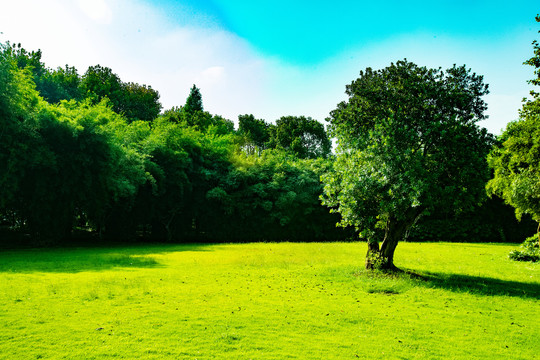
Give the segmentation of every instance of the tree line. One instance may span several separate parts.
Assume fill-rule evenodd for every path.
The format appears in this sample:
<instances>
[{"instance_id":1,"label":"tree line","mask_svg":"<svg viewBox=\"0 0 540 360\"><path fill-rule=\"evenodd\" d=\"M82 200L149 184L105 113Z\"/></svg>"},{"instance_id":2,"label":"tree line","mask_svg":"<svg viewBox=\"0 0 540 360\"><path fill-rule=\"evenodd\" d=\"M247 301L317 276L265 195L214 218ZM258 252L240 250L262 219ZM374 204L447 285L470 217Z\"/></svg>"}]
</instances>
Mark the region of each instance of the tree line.
<instances>
[{"instance_id":1,"label":"tree line","mask_svg":"<svg viewBox=\"0 0 540 360\"><path fill-rule=\"evenodd\" d=\"M347 238L351 232L334 226L339 216L328 212L318 201L323 188L319 177L331 167L331 143L323 125L308 117L283 117L271 125L248 114L240 116L238 130L231 121L204 111L199 89L194 85L185 104L162 112L158 92L149 86L123 82L110 68L92 65L82 76L72 67L49 69L41 61L41 52L28 52L19 45L4 44L0 56L0 216L4 233L23 233L40 243L53 243L89 231L104 239L133 239L141 237L171 241L321 241Z\"/></svg>"},{"instance_id":2,"label":"tree line","mask_svg":"<svg viewBox=\"0 0 540 360\"><path fill-rule=\"evenodd\" d=\"M204 110L201 92L194 84L184 104L163 111L158 92L149 86L123 81L110 69L96 64L80 75L74 67L50 69L41 61L41 51L28 52L20 45L6 43L0 48L0 234L21 241L27 237L38 244L49 244L91 234L92 238L119 240L147 239L163 241L324 241L357 239L360 234L375 244L389 236L387 225L396 220L395 243L407 234L415 240L478 241L520 241L531 232L533 221L526 217L517 223L510 208L498 196L488 199L483 188L492 174L485 159L490 150L502 143L471 125L483 117L483 80L461 66L445 72L419 67L405 60L379 71L367 70L346 89L350 99L331 113L330 128L307 116L283 116L272 124L251 114L239 115L237 128L232 121ZM472 85L471 96L465 100L463 91L450 91L464 84ZM332 153L331 135L338 139L337 154ZM447 117L454 121L452 131L445 126ZM466 127L458 126L460 116L465 119ZM405 215L412 208L416 214Z\"/></svg>"}]
</instances>

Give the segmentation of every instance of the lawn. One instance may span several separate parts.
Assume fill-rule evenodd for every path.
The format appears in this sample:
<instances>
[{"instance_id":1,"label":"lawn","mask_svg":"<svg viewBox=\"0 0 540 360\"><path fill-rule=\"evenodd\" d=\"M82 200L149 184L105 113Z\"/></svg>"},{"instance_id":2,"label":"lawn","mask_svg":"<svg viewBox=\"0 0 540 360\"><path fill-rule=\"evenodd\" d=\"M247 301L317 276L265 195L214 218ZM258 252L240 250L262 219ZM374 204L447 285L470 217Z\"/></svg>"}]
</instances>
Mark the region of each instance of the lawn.
<instances>
[{"instance_id":1,"label":"lawn","mask_svg":"<svg viewBox=\"0 0 540 360\"><path fill-rule=\"evenodd\" d=\"M3 251L0 255L0 359L403 359L534 359L540 352L540 264L508 261L507 253L516 246L496 244L401 243L396 250L396 265L417 274L392 277L364 272L362 265L366 249L365 243L255 243L227 245L146 245Z\"/></svg>"}]
</instances>

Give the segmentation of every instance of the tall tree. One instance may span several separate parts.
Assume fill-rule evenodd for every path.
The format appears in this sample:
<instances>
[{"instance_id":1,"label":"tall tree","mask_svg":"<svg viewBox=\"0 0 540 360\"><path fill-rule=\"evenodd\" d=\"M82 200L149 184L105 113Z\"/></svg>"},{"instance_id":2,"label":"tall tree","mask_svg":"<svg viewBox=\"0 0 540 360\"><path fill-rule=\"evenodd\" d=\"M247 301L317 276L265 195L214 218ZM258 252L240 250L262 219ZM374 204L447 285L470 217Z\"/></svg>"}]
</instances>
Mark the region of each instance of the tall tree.
<instances>
[{"instance_id":1,"label":"tall tree","mask_svg":"<svg viewBox=\"0 0 540 360\"><path fill-rule=\"evenodd\" d=\"M521 218L522 214L530 214L535 221L539 222L538 233L540 243L540 92L530 91L533 99L525 102L519 114L519 120L508 124L506 129L499 140L499 145L494 148L489 157L489 164L494 170L494 177L488 184L487 188L490 193L499 195L506 203L511 205L515 208L517 217ZM540 45L537 40L533 41L534 56L523 63L534 67L536 77L528 82L533 85L540 85ZM536 15L536 21L540 23L540 16Z\"/></svg>"},{"instance_id":2,"label":"tall tree","mask_svg":"<svg viewBox=\"0 0 540 360\"><path fill-rule=\"evenodd\" d=\"M485 129L478 127L475 123L485 118L486 103L481 99L489 90L483 79L464 67L453 67L445 71L423 67L404 60L381 70L366 69L360 72L360 77L347 86L348 101L340 103L331 114L331 130L338 140L338 151L334 172L323 177L326 183L323 202L342 214L341 226L354 226L368 241L367 268L395 269L394 252L399 241L405 238L409 229L420 215L440 207L461 211L480 201L485 193L484 187L489 175L484 161L493 140Z\"/></svg>"},{"instance_id":3,"label":"tall tree","mask_svg":"<svg viewBox=\"0 0 540 360\"><path fill-rule=\"evenodd\" d=\"M199 89L194 84L192 88L191 87L190 93L186 100L185 106L183 107L184 111L190 114L192 114L198 111L203 111L203 107L202 96Z\"/></svg>"}]
</instances>

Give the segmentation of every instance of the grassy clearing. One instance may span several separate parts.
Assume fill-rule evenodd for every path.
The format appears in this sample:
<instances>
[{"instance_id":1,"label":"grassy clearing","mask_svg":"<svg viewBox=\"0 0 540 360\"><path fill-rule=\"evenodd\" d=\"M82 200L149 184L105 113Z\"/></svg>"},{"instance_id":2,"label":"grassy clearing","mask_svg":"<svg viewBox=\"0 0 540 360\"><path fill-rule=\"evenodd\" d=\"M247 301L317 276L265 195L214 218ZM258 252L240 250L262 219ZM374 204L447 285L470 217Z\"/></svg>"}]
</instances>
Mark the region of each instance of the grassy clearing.
<instances>
[{"instance_id":1,"label":"grassy clearing","mask_svg":"<svg viewBox=\"0 0 540 360\"><path fill-rule=\"evenodd\" d=\"M540 264L513 262L506 258L513 246L493 244L402 243L397 248L396 264L422 276L388 277L362 271L365 248L364 243L266 244L165 246L153 245L88 249L76 248L0 252L0 359L136 359L357 359L533 359L540 351L538 315L540 311Z\"/></svg>"}]
</instances>

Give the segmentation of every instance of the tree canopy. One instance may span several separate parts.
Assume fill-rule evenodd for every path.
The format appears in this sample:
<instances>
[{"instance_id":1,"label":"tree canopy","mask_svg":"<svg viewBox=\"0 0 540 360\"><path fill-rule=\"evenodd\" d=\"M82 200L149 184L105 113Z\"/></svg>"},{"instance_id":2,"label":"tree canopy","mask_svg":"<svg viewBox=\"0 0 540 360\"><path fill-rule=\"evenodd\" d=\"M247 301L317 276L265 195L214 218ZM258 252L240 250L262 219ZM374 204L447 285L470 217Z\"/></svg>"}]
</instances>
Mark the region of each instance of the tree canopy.
<instances>
[{"instance_id":1,"label":"tree canopy","mask_svg":"<svg viewBox=\"0 0 540 360\"><path fill-rule=\"evenodd\" d=\"M101 239L148 239L164 241L317 241L350 239L355 230L370 241L370 264L392 267L394 247L420 215L426 215L430 225L419 223L415 230L418 239L433 239L433 229L442 238L441 220L456 241L482 230L484 239L492 239L502 231L500 223L495 224L491 213L502 214L499 200L492 200L482 216L471 219L471 212L476 213L489 170L483 158L493 139L475 123L484 118L485 105L481 98L488 91L481 78L459 66L445 71L423 68L404 60L378 72L368 68L347 89L349 100L338 105L330 120L331 131L338 139L338 157L331 155L331 142L325 126L312 118L301 116L284 116L272 123L248 114L239 116L237 129L232 121L203 110L201 92L194 84L184 105L161 112L158 93L149 86L121 80L111 69L98 65L91 67L81 76L73 66L51 69L41 62L41 51L29 52L20 46L0 45L0 236L4 242L4 231L38 243L56 242L82 234ZM522 110L523 117L535 117L537 103L532 102ZM527 157L535 158L535 147Z\"/></svg>"},{"instance_id":2,"label":"tree canopy","mask_svg":"<svg viewBox=\"0 0 540 360\"><path fill-rule=\"evenodd\" d=\"M318 200L323 188L319 177L332 166L327 159L304 159L284 149L267 149L262 144L269 141L269 132L261 142L262 150L250 153L245 151L245 138L255 135L243 121L237 132L232 121L203 111L200 91L194 86L185 106L172 108L159 115L158 96L149 86L123 82L109 67L93 66L81 77L70 66L52 71L40 62L41 52L29 53L21 47L6 46L0 49L0 234L7 225L11 231L28 234L34 243L47 244L69 239L77 228L102 239L123 240L141 237L164 241L184 241L331 240L347 238L347 232L334 226L340 215L330 213ZM47 88L38 88L36 83L50 76L64 93L56 92L56 97L45 97ZM263 120L257 122L266 130L270 128Z\"/></svg>"},{"instance_id":3,"label":"tree canopy","mask_svg":"<svg viewBox=\"0 0 540 360\"><path fill-rule=\"evenodd\" d=\"M489 163L494 171L494 176L487 186L488 192L498 195L507 203L514 207L519 219L524 214L530 214L534 220L540 223L540 93L531 90L532 99L524 102L517 121L510 122L501 136L497 145L493 149L489 157ZM534 56L523 63L534 67L536 77L528 82L533 85L540 85L540 45L537 40L533 40ZM540 16L536 16L536 21L540 23Z\"/></svg>"},{"instance_id":4,"label":"tree canopy","mask_svg":"<svg viewBox=\"0 0 540 360\"><path fill-rule=\"evenodd\" d=\"M481 97L489 92L481 77L462 66L455 66L445 71L423 67L404 60L380 70L367 69L360 72L360 77L347 86L348 101L340 103L330 116L331 132L338 139L337 158L334 166L335 172L324 175L325 187L323 202L342 215L341 226L354 226L370 243L366 266L394 269L393 254L399 240L403 239L418 217L437 208L447 208L457 211L464 210L481 201L489 174L485 165L485 159L492 142L492 137L475 123L485 118L486 105ZM379 250L379 239L383 243Z\"/></svg>"},{"instance_id":5,"label":"tree canopy","mask_svg":"<svg viewBox=\"0 0 540 360\"><path fill-rule=\"evenodd\" d=\"M331 153L331 143L323 124L309 117L299 116L284 116L276 121L276 125L270 128L270 133L269 146L273 148L279 148L290 152L301 158L309 158L314 159L320 157L326 158Z\"/></svg>"}]
</instances>

